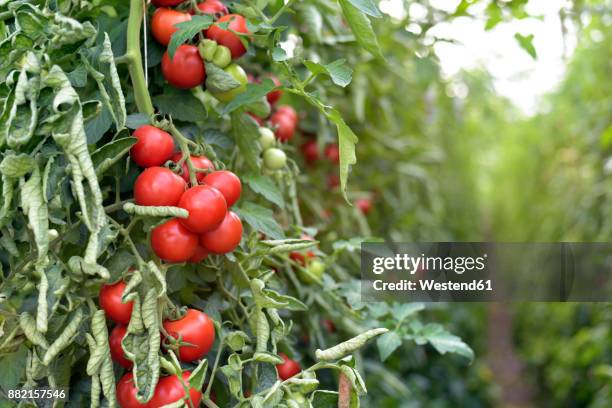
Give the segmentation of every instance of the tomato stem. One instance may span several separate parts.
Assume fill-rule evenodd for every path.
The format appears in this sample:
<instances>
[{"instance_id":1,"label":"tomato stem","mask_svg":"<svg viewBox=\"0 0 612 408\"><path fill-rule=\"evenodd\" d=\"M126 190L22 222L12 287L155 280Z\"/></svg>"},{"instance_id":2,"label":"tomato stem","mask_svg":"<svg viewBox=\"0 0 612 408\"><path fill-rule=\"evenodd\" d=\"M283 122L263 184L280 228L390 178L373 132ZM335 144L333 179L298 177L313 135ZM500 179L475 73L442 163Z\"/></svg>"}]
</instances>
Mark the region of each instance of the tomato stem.
<instances>
[{"instance_id":1,"label":"tomato stem","mask_svg":"<svg viewBox=\"0 0 612 408\"><path fill-rule=\"evenodd\" d=\"M127 50L125 55L121 57L121 61L125 60L128 63L129 71L134 90L134 98L139 111L151 117L154 113L154 109L148 89L142 64L142 56L140 46L140 34L145 11L144 0L130 0L130 8L127 31Z\"/></svg>"},{"instance_id":2,"label":"tomato stem","mask_svg":"<svg viewBox=\"0 0 612 408\"><path fill-rule=\"evenodd\" d=\"M182 159L186 162L189 172L189 176L190 182L192 186L198 186L197 178L196 169L191 159L191 153L188 145L193 142L185 137L174 125L173 123L170 123L168 127L168 131L174 136L178 143L181 151L183 155Z\"/></svg>"}]
</instances>

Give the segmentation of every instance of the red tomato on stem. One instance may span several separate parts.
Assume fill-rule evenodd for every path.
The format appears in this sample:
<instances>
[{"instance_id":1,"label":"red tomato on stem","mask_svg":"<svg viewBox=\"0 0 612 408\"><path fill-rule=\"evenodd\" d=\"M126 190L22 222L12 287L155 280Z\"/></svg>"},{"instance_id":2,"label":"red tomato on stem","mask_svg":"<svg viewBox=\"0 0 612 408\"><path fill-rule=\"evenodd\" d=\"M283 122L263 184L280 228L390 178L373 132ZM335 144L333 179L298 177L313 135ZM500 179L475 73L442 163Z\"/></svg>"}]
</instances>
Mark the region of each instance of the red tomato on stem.
<instances>
[{"instance_id":1,"label":"red tomato on stem","mask_svg":"<svg viewBox=\"0 0 612 408\"><path fill-rule=\"evenodd\" d=\"M277 115L283 115L288 117L297 124L299 117L297 113L294 108L288 105L281 105L283 106L279 106L275 113Z\"/></svg>"},{"instance_id":2,"label":"red tomato on stem","mask_svg":"<svg viewBox=\"0 0 612 408\"><path fill-rule=\"evenodd\" d=\"M147 408L159 408L176 402L186 397L184 384L189 386L188 378L192 374L188 371L184 371L181 376L182 380L177 376L173 375L160 378L157 386L156 386L153 398L147 403ZM194 388L189 387L189 401L187 401L187 406L191 408L196 408L200 406L201 392Z\"/></svg>"},{"instance_id":3,"label":"red tomato on stem","mask_svg":"<svg viewBox=\"0 0 612 408\"><path fill-rule=\"evenodd\" d=\"M136 180L134 186L134 192L135 204L143 206L176 206L184 192L186 187L185 181L179 176L167 168L161 167L149 167L140 174Z\"/></svg>"},{"instance_id":4,"label":"red tomato on stem","mask_svg":"<svg viewBox=\"0 0 612 408\"><path fill-rule=\"evenodd\" d=\"M125 336L128 328L124 325L116 325L110 334L109 339L110 352L112 359L123 367L127 369L131 369L133 365L133 362L127 359L124 351L121 345L121 342Z\"/></svg>"},{"instance_id":5,"label":"red tomato on stem","mask_svg":"<svg viewBox=\"0 0 612 408\"><path fill-rule=\"evenodd\" d=\"M283 91L278 89L267 94L267 99L270 105L275 105L279 100L282 97ZM282 85L281 81L275 75L269 74L267 77L272 80L274 84L278 87Z\"/></svg>"},{"instance_id":6,"label":"red tomato on stem","mask_svg":"<svg viewBox=\"0 0 612 408\"><path fill-rule=\"evenodd\" d=\"M116 386L116 395L118 404L122 408L148 408L148 404L143 404L138 401L136 397L137 393L137 389L135 384L134 384L132 371L122 377L119 381Z\"/></svg>"},{"instance_id":7,"label":"red tomato on stem","mask_svg":"<svg viewBox=\"0 0 612 408\"><path fill-rule=\"evenodd\" d=\"M283 353L279 353L279 355L285 362L276 366L278 373L280 379L284 381L296 375L301 372L301 366L297 361L290 359L287 355Z\"/></svg>"},{"instance_id":8,"label":"red tomato on stem","mask_svg":"<svg viewBox=\"0 0 612 408\"><path fill-rule=\"evenodd\" d=\"M153 229L151 236L151 245L153 250L159 258L167 262L176 263L185 262L192 258L196 252L198 244L198 236L187 229L175 218Z\"/></svg>"},{"instance_id":9,"label":"red tomato on stem","mask_svg":"<svg viewBox=\"0 0 612 408\"><path fill-rule=\"evenodd\" d=\"M151 31L154 38L162 45L167 46L169 43L173 34L179 29L175 25L192 19L190 14L167 8L157 8L151 18Z\"/></svg>"},{"instance_id":10,"label":"red tomato on stem","mask_svg":"<svg viewBox=\"0 0 612 408\"><path fill-rule=\"evenodd\" d=\"M122 324L127 325L130 321L133 305L133 301L129 301L125 303L121 303L121 298L126 285L124 281L120 281L110 285L103 285L100 290L99 297L99 302L101 307L105 312L106 316L118 324Z\"/></svg>"},{"instance_id":11,"label":"red tomato on stem","mask_svg":"<svg viewBox=\"0 0 612 408\"><path fill-rule=\"evenodd\" d=\"M340 162L340 155L339 146L334 143L327 146L326 147L324 153L325 153L325 157L332 163L337 164Z\"/></svg>"},{"instance_id":12,"label":"red tomato on stem","mask_svg":"<svg viewBox=\"0 0 612 408\"><path fill-rule=\"evenodd\" d=\"M191 159L192 163L197 170L214 171L215 169L213 164L207 157L203 156L193 156L192 154ZM190 182L190 174L188 166L185 160L182 165L182 177L186 182ZM183 155L180 151L172 156L171 160L176 163L177 163L182 159ZM202 182L206 176L206 172L197 171L196 178L198 182Z\"/></svg>"},{"instance_id":13,"label":"red tomato on stem","mask_svg":"<svg viewBox=\"0 0 612 408\"><path fill-rule=\"evenodd\" d=\"M300 148L305 161L308 164L312 164L316 162L319 158L319 152L317 142L313 140L309 140L303 144Z\"/></svg>"},{"instance_id":14,"label":"red tomato on stem","mask_svg":"<svg viewBox=\"0 0 612 408\"><path fill-rule=\"evenodd\" d=\"M175 148L174 140L170 134L162 130L150 125L144 125L135 130L132 136L138 139L135 145L132 146L130 153L132 160L138 165L145 168L162 165L169 160L173 153Z\"/></svg>"},{"instance_id":15,"label":"red tomato on stem","mask_svg":"<svg viewBox=\"0 0 612 408\"><path fill-rule=\"evenodd\" d=\"M162 74L167 81L176 88L185 89L193 88L202 84L206 77L205 65L196 46L184 44L178 47L173 59L171 59L167 50L163 55L161 65Z\"/></svg>"},{"instance_id":16,"label":"red tomato on stem","mask_svg":"<svg viewBox=\"0 0 612 408\"><path fill-rule=\"evenodd\" d=\"M177 320L167 320L163 322L163 326L166 332L171 336L176 339L189 344L189 345L180 346L178 350L178 356L181 361L188 362L199 360L211 350L215 340L215 330L213 321L203 312L193 309L188 309L185 315L181 318Z\"/></svg>"},{"instance_id":17,"label":"red tomato on stem","mask_svg":"<svg viewBox=\"0 0 612 408\"><path fill-rule=\"evenodd\" d=\"M241 194L242 188L240 179L231 171L224 170L214 172L207 175L206 176L203 181L205 184L215 188L222 193L226 201L228 207L230 207L239 200Z\"/></svg>"},{"instance_id":18,"label":"red tomato on stem","mask_svg":"<svg viewBox=\"0 0 612 408\"><path fill-rule=\"evenodd\" d=\"M152 0L152 4L158 7L169 7L176 6L184 2L186 0Z\"/></svg>"},{"instance_id":19,"label":"red tomato on stem","mask_svg":"<svg viewBox=\"0 0 612 408\"><path fill-rule=\"evenodd\" d=\"M208 257L209 253L203 246L199 245L198 245L195 253L189 260L190 263L199 263L201 262Z\"/></svg>"},{"instance_id":20,"label":"red tomato on stem","mask_svg":"<svg viewBox=\"0 0 612 408\"><path fill-rule=\"evenodd\" d=\"M239 245L242 238L243 228L240 218L234 212L228 211L220 226L214 230L205 233L200 236L200 244L212 253L221 254L230 253Z\"/></svg>"},{"instance_id":21,"label":"red tomato on stem","mask_svg":"<svg viewBox=\"0 0 612 408\"><path fill-rule=\"evenodd\" d=\"M372 200L369 198L360 198L355 201L356 206L364 215L368 215L370 212L372 208Z\"/></svg>"},{"instance_id":22,"label":"red tomato on stem","mask_svg":"<svg viewBox=\"0 0 612 408\"><path fill-rule=\"evenodd\" d=\"M233 59L237 59L246 53L246 49L242 42L241 38L233 32L248 34L250 33L247 27L246 20L243 16L236 14L229 14L220 18L217 22L222 23L229 22L228 31L215 24L208 28L206 35L208 38L215 41L219 44L225 46L230 49Z\"/></svg>"},{"instance_id":23,"label":"red tomato on stem","mask_svg":"<svg viewBox=\"0 0 612 408\"><path fill-rule=\"evenodd\" d=\"M198 4L197 7L201 12L205 14L209 14L217 16L221 16L225 15L229 13L228 9L221 1L217 0L206 0ZM195 13L192 9L191 14Z\"/></svg>"},{"instance_id":24,"label":"red tomato on stem","mask_svg":"<svg viewBox=\"0 0 612 408\"><path fill-rule=\"evenodd\" d=\"M225 199L220 191L213 187L206 185L199 185L188 189L182 196L177 206L186 209L189 213L189 217L180 219L181 224L191 231L199 234L213 230L219 226L224 219L227 212L227 205Z\"/></svg>"},{"instance_id":25,"label":"red tomato on stem","mask_svg":"<svg viewBox=\"0 0 612 408\"><path fill-rule=\"evenodd\" d=\"M289 116L278 112L271 116L270 122L275 129L275 136L282 142L286 142L292 139L295 133L296 127L296 121Z\"/></svg>"}]
</instances>

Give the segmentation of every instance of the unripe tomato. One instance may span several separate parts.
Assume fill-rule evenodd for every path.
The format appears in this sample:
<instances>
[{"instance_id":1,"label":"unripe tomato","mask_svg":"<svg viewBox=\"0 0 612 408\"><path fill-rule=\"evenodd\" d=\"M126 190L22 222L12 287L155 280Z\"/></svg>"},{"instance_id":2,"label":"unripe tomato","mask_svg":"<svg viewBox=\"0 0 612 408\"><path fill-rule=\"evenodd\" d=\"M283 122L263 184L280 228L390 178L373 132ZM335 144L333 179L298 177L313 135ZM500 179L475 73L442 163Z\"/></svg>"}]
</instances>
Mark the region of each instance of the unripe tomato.
<instances>
[{"instance_id":1,"label":"unripe tomato","mask_svg":"<svg viewBox=\"0 0 612 408\"><path fill-rule=\"evenodd\" d=\"M152 4L158 7L169 7L176 6L184 2L186 0L152 0Z\"/></svg>"},{"instance_id":2,"label":"unripe tomato","mask_svg":"<svg viewBox=\"0 0 612 408\"><path fill-rule=\"evenodd\" d=\"M198 245L195 253L189 260L190 263L199 263L201 262L208 257L209 253L203 246L199 245Z\"/></svg>"},{"instance_id":3,"label":"unripe tomato","mask_svg":"<svg viewBox=\"0 0 612 408\"><path fill-rule=\"evenodd\" d=\"M190 14L167 8L157 8L153 14L151 20L151 29L153 37L161 44L165 46L169 44L171 37L178 29L175 25L192 19Z\"/></svg>"},{"instance_id":4,"label":"unripe tomato","mask_svg":"<svg viewBox=\"0 0 612 408\"><path fill-rule=\"evenodd\" d=\"M191 231L198 234L213 230L221 224L227 212L227 205L222 193L213 187L206 185L198 185L187 190L182 196L177 206L186 209L189 213L189 217L180 219L181 224Z\"/></svg>"},{"instance_id":5,"label":"unripe tomato","mask_svg":"<svg viewBox=\"0 0 612 408\"><path fill-rule=\"evenodd\" d=\"M339 147L336 143L326 146L325 151L325 157L331 162L336 164L339 163L340 159L340 154Z\"/></svg>"},{"instance_id":6,"label":"unripe tomato","mask_svg":"<svg viewBox=\"0 0 612 408\"><path fill-rule=\"evenodd\" d=\"M308 164L312 164L319 159L319 150L316 141L311 140L304 143L300 148L305 161Z\"/></svg>"},{"instance_id":7,"label":"unripe tomato","mask_svg":"<svg viewBox=\"0 0 612 408\"><path fill-rule=\"evenodd\" d=\"M127 359L124 351L121 345L121 342L125 336L128 328L124 325L116 325L110 334L109 339L110 352L112 359L123 367L127 369L131 369L133 365L133 362Z\"/></svg>"},{"instance_id":8,"label":"unripe tomato","mask_svg":"<svg viewBox=\"0 0 612 408\"><path fill-rule=\"evenodd\" d=\"M214 171L215 169L213 164L207 157L203 156L191 156L192 163L196 170L201 170ZM185 160L182 165L182 177L186 182L190 182L190 175L188 166ZM197 171L196 178L198 182L202 182L206 176L206 172ZM182 153L178 152L170 159L174 162L177 163L182 159L183 155Z\"/></svg>"},{"instance_id":9,"label":"unripe tomato","mask_svg":"<svg viewBox=\"0 0 612 408\"><path fill-rule=\"evenodd\" d=\"M355 201L355 205L364 215L368 215L372 208L372 202L370 198L360 198Z\"/></svg>"},{"instance_id":10,"label":"unripe tomato","mask_svg":"<svg viewBox=\"0 0 612 408\"><path fill-rule=\"evenodd\" d=\"M149 167L142 172L138 177L134 185L134 192L135 204L143 206L176 206L185 190L186 184L182 178L167 168L161 167Z\"/></svg>"},{"instance_id":11,"label":"unripe tomato","mask_svg":"<svg viewBox=\"0 0 612 408\"><path fill-rule=\"evenodd\" d=\"M294 360L290 359L287 355L283 353L279 353L279 355L285 362L276 366L278 373L279 378L284 381L296 375L301 372L301 367L299 363Z\"/></svg>"},{"instance_id":12,"label":"unripe tomato","mask_svg":"<svg viewBox=\"0 0 612 408\"><path fill-rule=\"evenodd\" d=\"M278 170L282 168L286 165L287 158L285 153L281 149L275 148L270 148L265 151L263 155L264 161L264 165L267 169L274 170Z\"/></svg>"},{"instance_id":13,"label":"unripe tomato","mask_svg":"<svg viewBox=\"0 0 612 408\"><path fill-rule=\"evenodd\" d=\"M267 94L267 99L270 105L275 105L282 96L283 92L282 90L274 90ZM274 84L278 87L282 85L281 81L274 75L271 74L267 77L272 80Z\"/></svg>"},{"instance_id":14,"label":"unripe tomato","mask_svg":"<svg viewBox=\"0 0 612 408\"><path fill-rule=\"evenodd\" d=\"M221 192L225 199L228 207L230 207L237 202L240 197L242 189L240 179L231 171L224 170L222 171L217 171L209 174L204 178L203 182Z\"/></svg>"},{"instance_id":15,"label":"unripe tomato","mask_svg":"<svg viewBox=\"0 0 612 408\"><path fill-rule=\"evenodd\" d=\"M247 27L246 20L243 16L236 14L229 14L219 18L218 23L230 22L229 23L227 31L215 24L208 29L206 34L207 38L214 40L219 44L227 47L230 49L233 59L237 59L246 53L246 49L238 35L233 33L236 32L244 34L248 34L250 33Z\"/></svg>"},{"instance_id":16,"label":"unripe tomato","mask_svg":"<svg viewBox=\"0 0 612 408\"><path fill-rule=\"evenodd\" d=\"M188 362L199 360L211 350L215 340L215 330L213 321L203 312L193 309L188 309L185 315L178 320L167 320L163 322L163 326L166 332L175 339L180 339L182 342L189 343L189 345L180 346L178 350L178 356L181 361Z\"/></svg>"},{"instance_id":17,"label":"unripe tomato","mask_svg":"<svg viewBox=\"0 0 612 408\"><path fill-rule=\"evenodd\" d=\"M132 136L138 139L135 145L132 146L130 153L132 160L138 165L145 168L162 165L169 160L173 153L175 148L174 141L171 135L164 131L153 126L148 125L144 125L135 130Z\"/></svg>"},{"instance_id":18,"label":"unripe tomato","mask_svg":"<svg viewBox=\"0 0 612 408\"><path fill-rule=\"evenodd\" d=\"M231 253L241 242L243 230L242 223L237 215L230 210L219 227L211 231L205 233L200 236L200 244L212 253L219 254Z\"/></svg>"},{"instance_id":19,"label":"unripe tomato","mask_svg":"<svg viewBox=\"0 0 612 408\"><path fill-rule=\"evenodd\" d=\"M198 3L197 7L202 13L206 14L210 14L216 16L222 16L228 14L229 12L227 8L221 1L217 0L205 0L204 2ZM194 14L194 12L192 9L191 13Z\"/></svg>"},{"instance_id":20,"label":"unripe tomato","mask_svg":"<svg viewBox=\"0 0 612 408\"><path fill-rule=\"evenodd\" d=\"M325 264L319 260L314 259L308 265L307 269L309 273L309 275L302 271L298 271L298 276L303 283L308 284L313 284L320 281L323 274L325 270Z\"/></svg>"},{"instance_id":21,"label":"unripe tomato","mask_svg":"<svg viewBox=\"0 0 612 408\"><path fill-rule=\"evenodd\" d=\"M148 408L150 404L143 404L138 401L136 397L137 393L137 389L135 384L134 384L132 371L122 377L117 384L116 389L116 395L118 404L122 408Z\"/></svg>"},{"instance_id":22,"label":"unripe tomato","mask_svg":"<svg viewBox=\"0 0 612 408\"><path fill-rule=\"evenodd\" d=\"M209 89L209 90L214 97L220 101L225 102L230 102L238 95L245 92L247 89L247 85L248 81L246 73L243 68L237 64L233 63L229 65L223 70L227 73L241 85L235 88L228 91L220 92L214 92Z\"/></svg>"},{"instance_id":23,"label":"unripe tomato","mask_svg":"<svg viewBox=\"0 0 612 408\"><path fill-rule=\"evenodd\" d=\"M178 47L173 59L171 59L167 50L162 57L161 67L164 78L174 87L182 89L187 89L195 87L202 84L206 77L206 72L204 63L196 46L183 44Z\"/></svg>"},{"instance_id":24,"label":"unripe tomato","mask_svg":"<svg viewBox=\"0 0 612 408\"><path fill-rule=\"evenodd\" d=\"M296 122L288 115L276 112L270 119L270 122L275 129L275 134L278 139L282 142L286 142L293 138L296 128Z\"/></svg>"},{"instance_id":25,"label":"unripe tomato","mask_svg":"<svg viewBox=\"0 0 612 408\"><path fill-rule=\"evenodd\" d=\"M265 150L273 147L275 143L276 138L275 140L274 132L268 128L262 126L259 130L260 136L259 141L264 151Z\"/></svg>"},{"instance_id":26,"label":"unripe tomato","mask_svg":"<svg viewBox=\"0 0 612 408\"><path fill-rule=\"evenodd\" d=\"M153 229L151 235L151 245L153 250L159 258L165 261L175 263L185 262L195 255L198 244L198 236L187 229L176 218L170 220L163 224Z\"/></svg>"},{"instance_id":27,"label":"unripe tomato","mask_svg":"<svg viewBox=\"0 0 612 408\"><path fill-rule=\"evenodd\" d=\"M118 324L128 325L131 317L133 305L133 301L129 301L125 303L122 303L121 298L126 285L122 280L112 285L103 285L100 290L99 299L100 306L105 312L106 316Z\"/></svg>"},{"instance_id":28,"label":"unripe tomato","mask_svg":"<svg viewBox=\"0 0 612 408\"><path fill-rule=\"evenodd\" d=\"M297 113L294 108L288 105L283 105L278 107L275 113L277 115L282 115L286 116L290 118L295 122L297 123L299 118L298 114Z\"/></svg>"}]
</instances>

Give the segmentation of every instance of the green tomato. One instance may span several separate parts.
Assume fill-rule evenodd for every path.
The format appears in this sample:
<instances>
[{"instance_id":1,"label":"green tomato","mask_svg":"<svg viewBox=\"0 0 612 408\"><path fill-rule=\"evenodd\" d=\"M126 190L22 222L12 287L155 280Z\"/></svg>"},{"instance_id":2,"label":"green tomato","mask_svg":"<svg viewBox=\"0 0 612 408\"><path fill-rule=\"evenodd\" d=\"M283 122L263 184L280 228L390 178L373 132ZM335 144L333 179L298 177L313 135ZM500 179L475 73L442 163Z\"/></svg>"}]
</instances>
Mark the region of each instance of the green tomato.
<instances>
[{"instance_id":1,"label":"green tomato","mask_svg":"<svg viewBox=\"0 0 612 408\"><path fill-rule=\"evenodd\" d=\"M264 127L260 127L259 130L260 136L259 141L264 151L275 146L275 137L274 133L271 129Z\"/></svg>"},{"instance_id":2,"label":"green tomato","mask_svg":"<svg viewBox=\"0 0 612 408\"><path fill-rule=\"evenodd\" d=\"M310 262L307 268L308 274L301 270L298 271L298 276L303 283L308 284L313 284L320 281L322 276L325 271L325 265L322 261L314 259Z\"/></svg>"},{"instance_id":3,"label":"green tomato","mask_svg":"<svg viewBox=\"0 0 612 408\"><path fill-rule=\"evenodd\" d=\"M238 95L246 91L247 87L248 79L247 75L243 68L238 65L234 63L225 68L224 71L233 77L237 81L241 84L237 87L228 91L222 92L210 92L218 100L226 103L231 101Z\"/></svg>"},{"instance_id":4,"label":"green tomato","mask_svg":"<svg viewBox=\"0 0 612 408\"><path fill-rule=\"evenodd\" d=\"M274 170L278 170L282 168L286 165L287 160L287 156L281 149L275 148L270 148L264 151L263 157L264 161L264 165L267 169Z\"/></svg>"}]
</instances>

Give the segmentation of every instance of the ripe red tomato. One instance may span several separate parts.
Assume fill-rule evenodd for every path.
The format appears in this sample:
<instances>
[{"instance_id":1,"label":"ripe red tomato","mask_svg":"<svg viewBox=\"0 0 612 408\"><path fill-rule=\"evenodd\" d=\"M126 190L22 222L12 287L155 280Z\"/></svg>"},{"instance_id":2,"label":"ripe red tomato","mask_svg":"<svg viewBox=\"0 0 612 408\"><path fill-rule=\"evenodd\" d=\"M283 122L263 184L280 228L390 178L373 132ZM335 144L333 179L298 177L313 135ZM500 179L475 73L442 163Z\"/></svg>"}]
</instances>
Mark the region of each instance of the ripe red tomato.
<instances>
[{"instance_id":1,"label":"ripe red tomato","mask_svg":"<svg viewBox=\"0 0 612 408\"><path fill-rule=\"evenodd\" d=\"M158 408L176 402L185 397L185 390L182 383L188 384L188 379L191 374L188 370L182 373L182 381L176 375L161 377L155 389L153 397L148 403L142 404L136 398L137 389L133 381L133 375L131 372L124 375L118 382L116 389L117 400L121 408ZM188 407L194 408L199 406L201 398L201 393L193 388L189 388L189 398Z\"/></svg>"},{"instance_id":2,"label":"ripe red tomato","mask_svg":"<svg viewBox=\"0 0 612 408\"><path fill-rule=\"evenodd\" d=\"M213 230L221 224L227 212L227 205L222 193L215 188L207 185L199 185L188 189L182 196L177 206L186 209L189 213L189 217L180 219L181 224L191 231L199 234Z\"/></svg>"},{"instance_id":3,"label":"ripe red tomato","mask_svg":"<svg viewBox=\"0 0 612 408\"><path fill-rule=\"evenodd\" d=\"M338 145L334 143L335 144L329 144L325 149L325 157L331 162L336 164L339 163L340 159L340 154L339 147Z\"/></svg>"},{"instance_id":4,"label":"ripe red tomato","mask_svg":"<svg viewBox=\"0 0 612 408\"><path fill-rule=\"evenodd\" d=\"M161 44L165 46L169 44L171 37L178 29L175 25L179 23L191 20L191 16L190 14L167 8L157 8L153 14L151 20L151 29L153 37Z\"/></svg>"},{"instance_id":5,"label":"ripe red tomato","mask_svg":"<svg viewBox=\"0 0 612 408\"><path fill-rule=\"evenodd\" d=\"M191 156L191 160L196 170L203 170L214 171L215 169L213 164L207 157L203 156ZM190 181L190 174L186 160L182 165L182 176L185 181L188 182ZM173 162L178 163L184 155L178 151L171 159ZM201 172L197 171L196 178L198 182L202 182L206 176L206 172Z\"/></svg>"},{"instance_id":6,"label":"ripe red tomato","mask_svg":"<svg viewBox=\"0 0 612 408\"><path fill-rule=\"evenodd\" d=\"M197 5L198 9L205 14L211 14L217 16L222 16L228 14L229 12L227 8L221 1L217 0L206 0ZM193 9L190 13L194 14Z\"/></svg>"},{"instance_id":7,"label":"ripe red tomato","mask_svg":"<svg viewBox=\"0 0 612 408\"><path fill-rule=\"evenodd\" d=\"M297 113L294 108L288 105L281 105L283 106L279 106L275 113L277 115L283 115L287 116L297 124L299 117Z\"/></svg>"},{"instance_id":8,"label":"ripe red tomato","mask_svg":"<svg viewBox=\"0 0 612 408\"><path fill-rule=\"evenodd\" d=\"M267 99L270 105L272 105L276 104L281 97L282 97L283 91L281 90L275 90L267 94ZM273 82L277 87L282 85L281 81L274 75L271 74L267 77L273 81Z\"/></svg>"},{"instance_id":9,"label":"ripe red tomato","mask_svg":"<svg viewBox=\"0 0 612 408\"><path fill-rule=\"evenodd\" d=\"M217 189L224 197L228 207L230 207L237 202L241 194L242 188L240 180L233 172L224 170L225 171L217 171L209 174L204 178L203 182L208 185Z\"/></svg>"},{"instance_id":10,"label":"ripe red tomato","mask_svg":"<svg viewBox=\"0 0 612 408\"><path fill-rule=\"evenodd\" d=\"M275 129L275 134L278 139L282 142L286 142L293 138L296 128L296 121L292 119L289 115L277 112L270 117L270 122Z\"/></svg>"},{"instance_id":11,"label":"ripe red tomato","mask_svg":"<svg viewBox=\"0 0 612 408\"><path fill-rule=\"evenodd\" d=\"M198 244L198 236L187 229L175 218L153 229L151 236L151 246L156 255L163 260L169 262L178 263L188 261L195 254Z\"/></svg>"},{"instance_id":12,"label":"ripe red tomato","mask_svg":"<svg viewBox=\"0 0 612 408\"><path fill-rule=\"evenodd\" d=\"M137 205L146 206L176 206L185 190L186 184L182 178L167 168L161 167L149 167L138 176L134 185L134 197Z\"/></svg>"},{"instance_id":13,"label":"ripe red tomato","mask_svg":"<svg viewBox=\"0 0 612 408\"><path fill-rule=\"evenodd\" d=\"M178 356L181 361L188 362L199 360L211 350L215 340L215 330L213 321L203 312L193 309L188 309L186 313L181 319L172 321L170 320L163 321L163 326L166 332L175 339L180 339L182 342L189 343L189 345L180 346L178 352Z\"/></svg>"},{"instance_id":14,"label":"ripe red tomato","mask_svg":"<svg viewBox=\"0 0 612 408\"><path fill-rule=\"evenodd\" d=\"M312 164L316 162L319 158L319 152L317 142L313 140L309 140L303 144L300 149L305 160L306 164Z\"/></svg>"},{"instance_id":15,"label":"ripe red tomato","mask_svg":"<svg viewBox=\"0 0 612 408\"><path fill-rule=\"evenodd\" d=\"M127 359L125 355L124 351L121 345L121 342L125 336L128 328L124 325L116 325L112 331L109 337L110 352L112 359L118 363L123 367L127 369L131 369L133 365L133 362Z\"/></svg>"},{"instance_id":16,"label":"ripe red tomato","mask_svg":"<svg viewBox=\"0 0 612 408\"><path fill-rule=\"evenodd\" d=\"M287 355L283 353L279 353L279 355L285 362L276 366L278 372L279 378L284 381L296 375L301 371L301 366L297 361L290 359Z\"/></svg>"},{"instance_id":17,"label":"ripe red tomato","mask_svg":"<svg viewBox=\"0 0 612 408\"><path fill-rule=\"evenodd\" d=\"M321 322L323 326L329 333L333 333L336 332L336 327L333 321L329 319L323 319Z\"/></svg>"},{"instance_id":18,"label":"ripe red tomato","mask_svg":"<svg viewBox=\"0 0 612 408\"><path fill-rule=\"evenodd\" d=\"M136 397L137 389L133 381L133 375L131 371L122 377L119 381L116 386L116 395L118 403L121 408L148 408L150 404L143 404L138 401Z\"/></svg>"},{"instance_id":19,"label":"ripe red tomato","mask_svg":"<svg viewBox=\"0 0 612 408\"><path fill-rule=\"evenodd\" d=\"M360 198L355 201L355 205L364 215L368 215L372 208L372 202L370 198Z\"/></svg>"},{"instance_id":20,"label":"ripe red tomato","mask_svg":"<svg viewBox=\"0 0 612 408\"><path fill-rule=\"evenodd\" d=\"M203 246L199 245L198 245L195 253L189 260L190 263L199 263L206 259L209 254L209 253Z\"/></svg>"},{"instance_id":21,"label":"ripe red tomato","mask_svg":"<svg viewBox=\"0 0 612 408\"><path fill-rule=\"evenodd\" d=\"M229 211L220 226L214 230L205 233L200 236L200 241L201 245L211 252L217 254L223 254L232 252L241 242L243 230L242 224L238 216L234 212Z\"/></svg>"},{"instance_id":22,"label":"ripe red tomato","mask_svg":"<svg viewBox=\"0 0 612 408\"><path fill-rule=\"evenodd\" d=\"M205 65L196 46L183 44L178 47L172 60L167 51L163 54L161 66L163 77L173 86L182 89L187 89L195 87L203 83L206 77Z\"/></svg>"},{"instance_id":23,"label":"ripe red tomato","mask_svg":"<svg viewBox=\"0 0 612 408\"><path fill-rule=\"evenodd\" d=\"M157 6L158 7L169 7L178 5L184 2L186 0L152 0L153 5Z\"/></svg>"},{"instance_id":24,"label":"ripe red tomato","mask_svg":"<svg viewBox=\"0 0 612 408\"><path fill-rule=\"evenodd\" d=\"M138 139L135 145L132 146L130 153L132 160L138 165L145 168L163 165L173 154L175 146L172 136L166 132L153 126L148 125L144 125L135 130L132 136Z\"/></svg>"},{"instance_id":25,"label":"ripe red tomato","mask_svg":"<svg viewBox=\"0 0 612 408\"><path fill-rule=\"evenodd\" d=\"M248 34L250 33L247 27L246 20L243 16L236 14L229 14L220 18L217 23L229 22L228 30L223 29L217 25L210 26L206 34L207 38L215 41L219 44L227 47L230 49L233 59L237 59L247 52L239 36L233 33L232 31L244 34Z\"/></svg>"},{"instance_id":26,"label":"ripe red tomato","mask_svg":"<svg viewBox=\"0 0 612 408\"><path fill-rule=\"evenodd\" d=\"M289 258L299 263L303 266L305 266L308 260L312 259L316 256L312 250L307 250L309 251L304 251L300 252L296 251L289 253ZM302 234L299 239L314 241L314 238L306 234Z\"/></svg>"},{"instance_id":27,"label":"ripe red tomato","mask_svg":"<svg viewBox=\"0 0 612 408\"><path fill-rule=\"evenodd\" d=\"M340 186L340 179L338 175L336 174L329 174L327 180L327 184L330 189L334 189Z\"/></svg>"},{"instance_id":28,"label":"ripe red tomato","mask_svg":"<svg viewBox=\"0 0 612 408\"><path fill-rule=\"evenodd\" d=\"M112 285L103 285L100 290L99 297L99 302L101 307L105 312L107 317L108 317L116 323L126 325L129 323L132 313L133 301L129 301L125 303L121 303L121 297L126 285L122 280Z\"/></svg>"}]
</instances>

